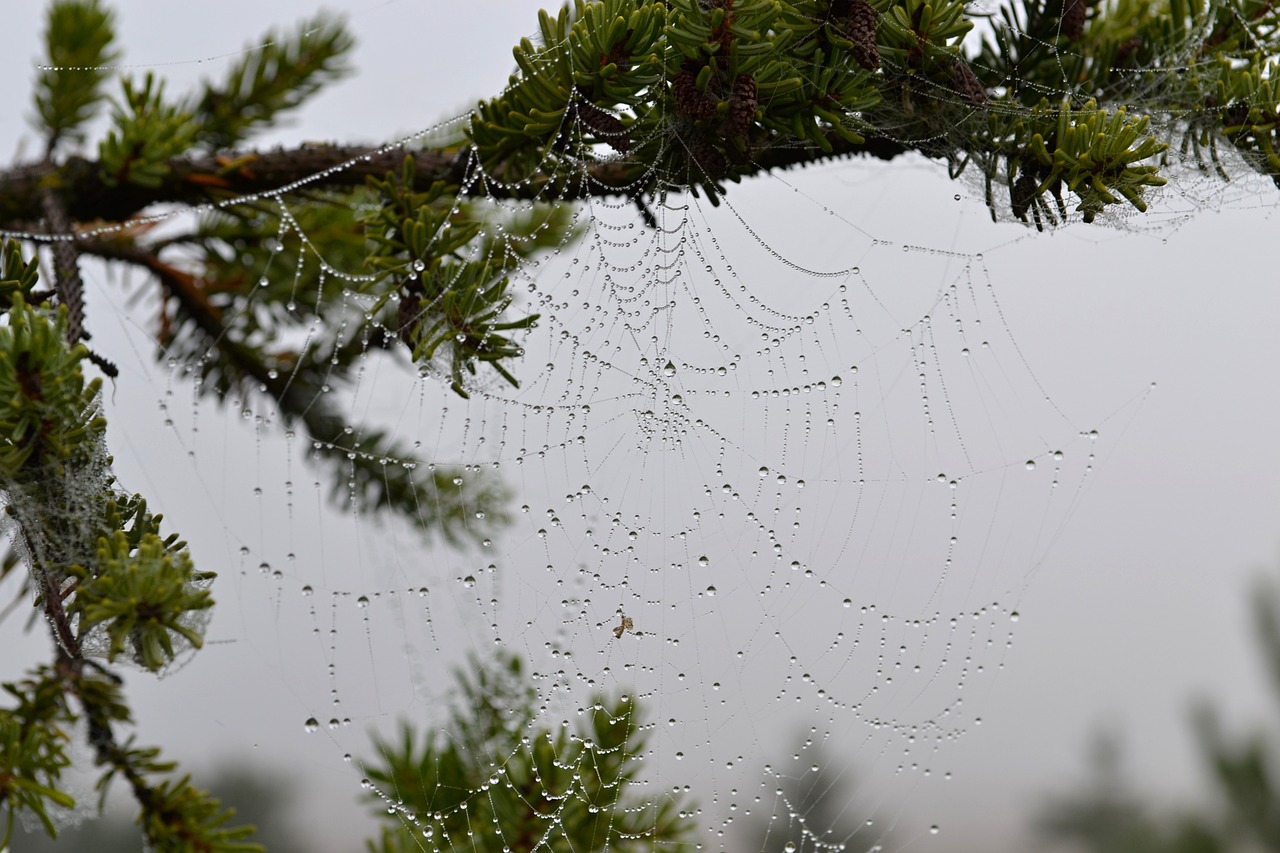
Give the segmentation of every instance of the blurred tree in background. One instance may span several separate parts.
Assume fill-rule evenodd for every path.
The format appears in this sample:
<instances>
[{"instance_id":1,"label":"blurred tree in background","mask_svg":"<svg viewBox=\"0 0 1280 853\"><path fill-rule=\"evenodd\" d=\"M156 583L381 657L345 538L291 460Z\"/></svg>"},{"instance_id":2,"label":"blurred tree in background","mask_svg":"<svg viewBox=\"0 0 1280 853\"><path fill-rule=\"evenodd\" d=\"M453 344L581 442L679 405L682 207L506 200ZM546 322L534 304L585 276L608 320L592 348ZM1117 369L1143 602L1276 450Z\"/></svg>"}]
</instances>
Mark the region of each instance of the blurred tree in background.
<instances>
[{"instance_id":1,"label":"blurred tree in background","mask_svg":"<svg viewBox=\"0 0 1280 853\"><path fill-rule=\"evenodd\" d=\"M743 850L755 853L787 853L798 850L824 851L882 849L895 850L893 832L859 810L858 796L863 793L849 762L834 755L828 747L805 736L798 738L794 749L789 756L779 756L765 772L778 782L770 806L752 805L752 814L739 828Z\"/></svg>"},{"instance_id":2,"label":"blurred tree in background","mask_svg":"<svg viewBox=\"0 0 1280 853\"><path fill-rule=\"evenodd\" d=\"M1197 807L1171 808L1146 802L1124 782L1120 770L1118 740L1102 736L1094 747L1094 777L1085 789L1051 799L1036 820L1040 837L1081 853L1254 853L1280 850L1280 583L1262 579L1252 593L1253 622L1265 667L1275 692L1277 715L1274 727L1237 737L1223 731L1211 701L1200 700L1193 711L1193 732L1204 762L1212 795L1210 801Z\"/></svg>"}]
</instances>

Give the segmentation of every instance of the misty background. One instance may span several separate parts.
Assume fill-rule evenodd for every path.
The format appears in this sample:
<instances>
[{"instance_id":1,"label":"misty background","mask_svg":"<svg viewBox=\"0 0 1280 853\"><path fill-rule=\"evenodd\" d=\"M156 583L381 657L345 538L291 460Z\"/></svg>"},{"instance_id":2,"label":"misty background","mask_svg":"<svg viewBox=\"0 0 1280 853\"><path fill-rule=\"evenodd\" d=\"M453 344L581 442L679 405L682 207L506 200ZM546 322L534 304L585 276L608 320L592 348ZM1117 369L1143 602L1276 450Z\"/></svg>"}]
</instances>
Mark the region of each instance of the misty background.
<instances>
[{"instance_id":1,"label":"misty background","mask_svg":"<svg viewBox=\"0 0 1280 853\"><path fill-rule=\"evenodd\" d=\"M948 181L941 165L904 159L890 164L847 162L732 187L729 203L790 260L823 269L849 259L811 235L824 228L823 206L839 213L831 241L857 228L882 241L982 255L975 281L989 277L1016 348L998 359L1013 374L1024 360L1071 423L1055 423L1030 390L1014 425L1065 444L1076 427L1100 431L1093 471L1063 479L1081 497L1055 513L1039 561L1009 578L981 577L1020 616L1010 649L984 659L1002 670L966 699L983 722L943 748L955 784L908 786L901 801L883 808L903 824L942 826L939 838L900 842L951 851L1027 849L1026 822L1047 795L1085 780L1090 737L1102 726L1119 734L1131 778L1154 797L1191 799L1200 793L1200 767L1186 721L1191 697L1210 696L1230 727L1274 715L1249 633L1248 580L1275 569L1280 530L1280 409L1271 375L1280 355L1274 324L1280 301L1269 275L1276 189L1245 180L1223 188L1196 178L1185 195L1173 186L1147 219L1034 234L1017 224L992 225L975 189ZM87 299L96 347L121 364L122 376L106 393L112 445L125 487L142 490L224 579L207 649L163 682L128 674L140 734L194 771L243 762L299 783L292 807L314 850L349 850L369 832L357 774L341 760L349 742L365 740L361 722L339 736L304 733L303 720L323 704L328 685L310 622L273 621L281 605L257 575L257 554L276 551L275 533L305 539L315 508L261 510L247 497L255 486L280 494L287 470L280 461L299 449L215 406L200 404L151 357L145 309L128 314L126 292L106 275L88 281ZM536 2L492 2L476 6L404 2L329 4L350 14L356 73L323 94L269 142L393 140L431 125L500 90L512 68L510 47L536 31ZM125 67L155 69L178 92L270 27L288 27L315 7L283 0L269 5L226 1L200 13L157 2L116 2ZM41 26L39 3L6 10L10 49L0 59L9 85L0 115L0 144L8 158L35 157L40 149L25 121ZM449 615L432 608L432 625L404 624L392 632L426 673L356 691L370 718L431 710L414 699L417 686L438 676L434 646L480 648L486 631L445 636ZM898 315L908 317L962 266L948 257L904 260L880 247L862 262L877 294L904 299ZM759 763L792 753L812 709L763 721L746 737L735 729L715 746ZM352 564L362 574L350 587L389 589L399 582L360 552L398 552L394 543L369 539L318 543L333 578ZM44 632L23 635L17 613L2 624L5 680L47 654ZM200 425L202 483L192 484L179 463L187 451L163 425L160 402ZM752 245L723 213L713 226L735 268ZM495 597L537 625L537 605L511 580ZM875 745L828 759L854 777L880 758ZM433 552L415 556L447 583L467 560ZM829 299L830 284L780 279L760 297L783 298L790 287L821 286L815 302ZM500 551L508 556L535 542L521 520ZM341 641L365 655L358 618ZM727 789L733 776L720 770L705 783ZM329 603L321 601L316 623L329 627ZM669 662L692 654L687 646L662 653ZM535 633L518 641L539 650L545 636ZM1014 509L1013 523L1041 524ZM298 481L313 479L294 459ZM650 467L646 484L667 476Z\"/></svg>"}]
</instances>

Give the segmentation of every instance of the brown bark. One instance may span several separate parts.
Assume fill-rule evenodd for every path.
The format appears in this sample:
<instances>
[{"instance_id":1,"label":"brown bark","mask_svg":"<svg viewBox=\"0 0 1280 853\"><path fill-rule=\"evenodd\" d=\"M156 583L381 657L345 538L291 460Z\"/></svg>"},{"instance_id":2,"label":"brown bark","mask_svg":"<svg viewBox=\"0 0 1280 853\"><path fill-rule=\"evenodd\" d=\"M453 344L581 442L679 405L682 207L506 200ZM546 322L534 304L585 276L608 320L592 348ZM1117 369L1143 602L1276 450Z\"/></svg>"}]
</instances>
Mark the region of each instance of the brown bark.
<instances>
[{"instance_id":1,"label":"brown bark","mask_svg":"<svg viewBox=\"0 0 1280 853\"><path fill-rule=\"evenodd\" d=\"M298 148L172 159L168 176L158 187L112 186L103 181L97 162L74 156L55 168L46 163L24 164L0 173L0 231L39 231L31 225L42 217L42 199L47 187L56 188L72 223L122 222L156 205L175 204L192 206L218 203L256 195L320 189L348 189L364 185L368 177L382 178L389 172L399 172L407 154L415 159L417 188L423 191L439 180L465 188L469 195L508 198L576 200L591 196L635 196L637 183L646 173L646 163L619 161L590 165L589 180L548 179L505 186L466 180L468 154L453 149L409 151L398 146L378 147L302 145ZM831 134L832 154L825 154L815 146L781 146L757 152L745 168L748 173L809 164L859 153L889 160L911 149L905 143L872 137L861 145L853 145Z\"/></svg>"}]
</instances>

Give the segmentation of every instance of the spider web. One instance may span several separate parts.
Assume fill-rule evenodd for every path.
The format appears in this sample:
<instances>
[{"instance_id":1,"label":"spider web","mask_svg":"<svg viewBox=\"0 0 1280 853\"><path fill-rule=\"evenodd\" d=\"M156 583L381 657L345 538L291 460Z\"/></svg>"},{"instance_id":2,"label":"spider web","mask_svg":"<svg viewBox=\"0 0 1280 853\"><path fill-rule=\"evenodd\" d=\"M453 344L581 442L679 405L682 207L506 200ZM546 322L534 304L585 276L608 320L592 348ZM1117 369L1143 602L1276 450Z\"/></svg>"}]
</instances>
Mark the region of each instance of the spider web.
<instances>
[{"instance_id":1,"label":"spider web","mask_svg":"<svg viewBox=\"0 0 1280 853\"><path fill-rule=\"evenodd\" d=\"M1128 427L1149 390L1146 379L1040 366L1048 345L1014 316L1045 317L1019 289L1065 287L1052 268L1064 245L1100 249L1115 238L1171 241L1203 210L1273 209L1256 181L1179 176L1148 214L1033 238L1022 224L990 223L979 181L948 183L937 165L906 157L890 165L853 161L754 177L713 207L669 175L646 220L630 202L595 198L574 208L581 236L516 267L517 308L541 315L521 344L517 387L483 379L461 400L443 373L370 349L352 388L334 392L351 423L391 430L420 456L386 463L451 466L463 477L496 476L512 490L511 523L473 549L427 545L411 524L368 516L329 501L330 484L304 463L312 448L256 393L215 408L196 393L188 364L152 361L148 304L127 311L121 346L136 352L107 407L122 481L147 493L191 543L199 565L220 571L210 647L153 692L156 703L178 704L188 732L216 724L222 744L282 751L330 789L380 797L394 810L400 793L365 782L371 730L390 735L403 720L427 730L444 724L454 668L500 649L522 657L538 703L533 729L574 727L597 692L633 694L650 729L636 785L648 799L670 799L693 818L705 848L919 850L934 833L944 837L952 779L965 779L964 740L974 737L1017 636L1022 602L1072 532L1107 450ZM299 202L280 195L280 245L326 276L358 278L362 270L333 268L300 225ZM447 846L440 828L452 815L400 813L427 851ZM217 700L201 687L198 711L171 696L178 684L224 685ZM462 117L392 144L458 135ZM471 180L498 191L502 182L471 161ZM839 808L819 805L821 791L841 791ZM519 208L490 197L494 217ZM1189 57L1192 39L1165 60ZM350 294L353 315L369 308Z\"/></svg>"}]
</instances>

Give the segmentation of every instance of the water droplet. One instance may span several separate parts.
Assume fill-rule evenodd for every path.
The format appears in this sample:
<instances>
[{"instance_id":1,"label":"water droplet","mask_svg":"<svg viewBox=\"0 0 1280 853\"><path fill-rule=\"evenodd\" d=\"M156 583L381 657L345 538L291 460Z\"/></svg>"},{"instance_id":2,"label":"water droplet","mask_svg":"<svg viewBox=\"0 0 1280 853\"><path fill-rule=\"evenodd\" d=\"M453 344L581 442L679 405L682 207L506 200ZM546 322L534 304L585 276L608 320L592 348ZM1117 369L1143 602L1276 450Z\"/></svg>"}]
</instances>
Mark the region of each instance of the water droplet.
<instances>
[{"instance_id":1,"label":"water droplet","mask_svg":"<svg viewBox=\"0 0 1280 853\"><path fill-rule=\"evenodd\" d=\"M709 560L707 556L703 555L697 559L697 564L701 567L705 567L709 564Z\"/></svg>"},{"instance_id":2,"label":"water droplet","mask_svg":"<svg viewBox=\"0 0 1280 853\"><path fill-rule=\"evenodd\" d=\"M1026 470L1034 470L1036 466L1036 462L1032 459L1026 460L1025 466Z\"/></svg>"},{"instance_id":3,"label":"water droplet","mask_svg":"<svg viewBox=\"0 0 1280 853\"><path fill-rule=\"evenodd\" d=\"M1020 619L1020 614L1017 610L1010 613L1010 622L1018 622Z\"/></svg>"},{"instance_id":4,"label":"water droplet","mask_svg":"<svg viewBox=\"0 0 1280 853\"><path fill-rule=\"evenodd\" d=\"M474 588L476 581L475 576L469 575L463 578L463 585L468 588Z\"/></svg>"},{"instance_id":5,"label":"water droplet","mask_svg":"<svg viewBox=\"0 0 1280 853\"><path fill-rule=\"evenodd\" d=\"M363 608L367 608L369 604L369 600L367 596L362 595L358 598L356 602L358 607Z\"/></svg>"},{"instance_id":6,"label":"water droplet","mask_svg":"<svg viewBox=\"0 0 1280 853\"><path fill-rule=\"evenodd\" d=\"M707 587L706 594L710 597L714 597L717 591L716 586L712 585Z\"/></svg>"},{"instance_id":7,"label":"water droplet","mask_svg":"<svg viewBox=\"0 0 1280 853\"><path fill-rule=\"evenodd\" d=\"M318 730L319 726L319 723L317 719L313 717L309 717L304 723L304 731L307 733L312 733Z\"/></svg>"},{"instance_id":8,"label":"water droplet","mask_svg":"<svg viewBox=\"0 0 1280 853\"><path fill-rule=\"evenodd\" d=\"M676 368L672 361L668 361L663 368L663 374L668 377L673 377L676 373Z\"/></svg>"}]
</instances>

